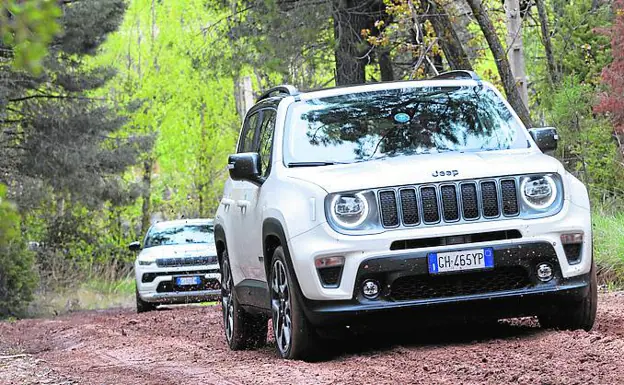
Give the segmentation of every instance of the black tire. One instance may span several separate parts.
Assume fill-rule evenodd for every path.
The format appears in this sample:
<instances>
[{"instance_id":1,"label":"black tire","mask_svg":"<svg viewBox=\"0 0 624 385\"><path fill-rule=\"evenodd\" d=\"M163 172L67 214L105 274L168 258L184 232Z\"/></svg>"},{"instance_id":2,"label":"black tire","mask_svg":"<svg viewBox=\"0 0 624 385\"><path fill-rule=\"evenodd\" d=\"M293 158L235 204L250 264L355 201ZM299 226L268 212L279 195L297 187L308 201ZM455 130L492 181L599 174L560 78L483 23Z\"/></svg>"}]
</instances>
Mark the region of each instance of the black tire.
<instances>
[{"instance_id":1,"label":"black tire","mask_svg":"<svg viewBox=\"0 0 624 385\"><path fill-rule=\"evenodd\" d=\"M299 300L300 296L294 274L289 267L282 246L276 248L273 254L269 276L269 289L271 296L271 301L273 332L278 354L285 359L293 359L314 360L318 358L319 336L306 318ZM291 330L287 334L286 329Z\"/></svg>"},{"instance_id":2,"label":"black tire","mask_svg":"<svg viewBox=\"0 0 624 385\"><path fill-rule=\"evenodd\" d=\"M226 341L231 350L240 350L263 347L267 342L268 320L265 316L248 314L240 305L234 290L233 281L227 251L224 250L221 265L221 296L224 330Z\"/></svg>"},{"instance_id":3,"label":"black tire","mask_svg":"<svg viewBox=\"0 0 624 385\"><path fill-rule=\"evenodd\" d=\"M589 332L593 327L595 321L597 308L597 282L596 269L594 264L592 264L590 275L589 293L580 301L563 303L557 307L557 311L549 314L538 317L540 324L543 328L549 328L563 330L576 330L581 329Z\"/></svg>"},{"instance_id":4,"label":"black tire","mask_svg":"<svg viewBox=\"0 0 624 385\"><path fill-rule=\"evenodd\" d=\"M140 298L138 291L135 287L136 303L137 313L142 313L156 310L158 305L158 303L152 303L144 301Z\"/></svg>"}]
</instances>

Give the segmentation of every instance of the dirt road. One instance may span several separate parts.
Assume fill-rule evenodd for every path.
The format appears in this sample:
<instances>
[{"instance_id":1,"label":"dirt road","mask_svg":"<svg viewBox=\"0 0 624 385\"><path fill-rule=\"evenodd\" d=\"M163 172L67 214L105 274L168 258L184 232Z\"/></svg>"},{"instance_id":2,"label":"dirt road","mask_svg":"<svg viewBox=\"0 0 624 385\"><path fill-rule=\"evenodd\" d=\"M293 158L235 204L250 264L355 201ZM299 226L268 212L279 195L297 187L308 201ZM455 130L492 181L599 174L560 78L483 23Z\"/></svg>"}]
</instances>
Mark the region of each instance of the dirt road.
<instances>
[{"instance_id":1,"label":"dirt road","mask_svg":"<svg viewBox=\"0 0 624 385\"><path fill-rule=\"evenodd\" d=\"M259 351L230 352L224 342L220 309L216 307L178 308L137 315L132 310L116 310L79 313L47 320L25 320L13 323L0 323L0 383L15 384L194 384L317 384L435 383L440 384L624 384L624 293L601 294L597 326L592 332L558 332L539 329L535 321L527 319L475 332L463 330L444 339L426 332L419 337L386 336L375 340L364 339L345 341L340 347L332 346L334 356L323 362L311 363L279 360L271 345Z\"/></svg>"}]
</instances>

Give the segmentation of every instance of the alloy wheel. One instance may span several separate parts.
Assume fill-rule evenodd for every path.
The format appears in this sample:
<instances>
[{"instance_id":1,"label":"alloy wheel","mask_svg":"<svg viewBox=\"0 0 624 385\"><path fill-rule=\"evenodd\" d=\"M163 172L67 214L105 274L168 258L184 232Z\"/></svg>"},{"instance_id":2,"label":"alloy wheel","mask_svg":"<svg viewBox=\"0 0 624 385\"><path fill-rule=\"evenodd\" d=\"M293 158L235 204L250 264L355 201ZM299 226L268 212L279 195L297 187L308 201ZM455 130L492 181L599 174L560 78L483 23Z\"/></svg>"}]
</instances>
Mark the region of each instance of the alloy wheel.
<instances>
[{"instance_id":1,"label":"alloy wheel","mask_svg":"<svg viewBox=\"0 0 624 385\"><path fill-rule=\"evenodd\" d=\"M221 280L222 302L222 309L224 320L225 333L228 342L232 341L234 325L234 310L232 292L233 283L228 259L224 259Z\"/></svg>"},{"instance_id":2,"label":"alloy wheel","mask_svg":"<svg viewBox=\"0 0 624 385\"><path fill-rule=\"evenodd\" d=\"M279 260L274 260L272 271L271 294L271 302L273 318L273 325L275 340L278 347L281 353L286 354L291 344L292 330L292 319L290 293L284 264Z\"/></svg>"}]
</instances>

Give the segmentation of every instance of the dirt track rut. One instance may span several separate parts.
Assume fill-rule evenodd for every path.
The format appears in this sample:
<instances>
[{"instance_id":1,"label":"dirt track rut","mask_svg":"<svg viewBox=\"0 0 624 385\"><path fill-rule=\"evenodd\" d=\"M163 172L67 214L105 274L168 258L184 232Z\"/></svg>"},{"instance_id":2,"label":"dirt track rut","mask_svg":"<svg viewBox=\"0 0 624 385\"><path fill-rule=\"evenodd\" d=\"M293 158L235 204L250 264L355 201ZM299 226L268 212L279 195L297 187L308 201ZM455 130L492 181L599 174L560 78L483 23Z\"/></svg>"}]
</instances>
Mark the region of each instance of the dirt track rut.
<instances>
[{"instance_id":1,"label":"dirt track rut","mask_svg":"<svg viewBox=\"0 0 624 385\"><path fill-rule=\"evenodd\" d=\"M220 307L192 307L163 310L138 315L131 310L117 310L77 313L52 319L23 320L13 323L0 323L0 384L174 384L178 385L191 384L348 384L414 383L423 384L624 384L624 293L601 294L597 324L593 331L560 332L540 329L535 321L529 319L508 323L475 332L465 330L443 340L427 332L413 336L385 336L373 339L348 340L331 347L333 355L324 361L313 363L279 360L272 345L257 351L230 352L223 337Z\"/></svg>"}]
</instances>

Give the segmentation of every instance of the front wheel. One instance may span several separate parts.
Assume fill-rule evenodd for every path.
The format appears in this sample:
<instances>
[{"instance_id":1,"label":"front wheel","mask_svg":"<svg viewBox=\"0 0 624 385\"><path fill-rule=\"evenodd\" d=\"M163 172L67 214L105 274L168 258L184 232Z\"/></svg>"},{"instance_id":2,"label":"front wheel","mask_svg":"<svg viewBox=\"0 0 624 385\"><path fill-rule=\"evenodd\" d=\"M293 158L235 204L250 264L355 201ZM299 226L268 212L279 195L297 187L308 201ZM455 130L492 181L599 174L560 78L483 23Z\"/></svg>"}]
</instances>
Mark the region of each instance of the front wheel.
<instances>
[{"instance_id":1,"label":"front wheel","mask_svg":"<svg viewBox=\"0 0 624 385\"><path fill-rule=\"evenodd\" d=\"M575 330L582 329L589 332L593 327L595 321L597 309L597 282L596 269L593 263L590 274L589 293L579 302L563 303L557 307L557 312L538 317L541 326L545 328L561 329L566 330Z\"/></svg>"},{"instance_id":2,"label":"front wheel","mask_svg":"<svg viewBox=\"0 0 624 385\"><path fill-rule=\"evenodd\" d=\"M158 304L144 301L141 299L139 294L138 289L135 289L136 303L137 313L142 313L156 310Z\"/></svg>"},{"instance_id":3,"label":"front wheel","mask_svg":"<svg viewBox=\"0 0 624 385\"><path fill-rule=\"evenodd\" d=\"M247 313L240 305L235 294L233 280L227 251L224 251L222 260L221 271L221 297L225 336L229 347L233 350L239 350L260 347L266 344L268 327L268 320L263 316L258 316Z\"/></svg>"},{"instance_id":4,"label":"front wheel","mask_svg":"<svg viewBox=\"0 0 624 385\"><path fill-rule=\"evenodd\" d=\"M318 335L306 318L296 292L297 288L294 284L294 274L289 270L282 246L275 248L271 264L270 279L271 305L273 330L277 351L281 357L287 359L314 359L317 353Z\"/></svg>"}]
</instances>

